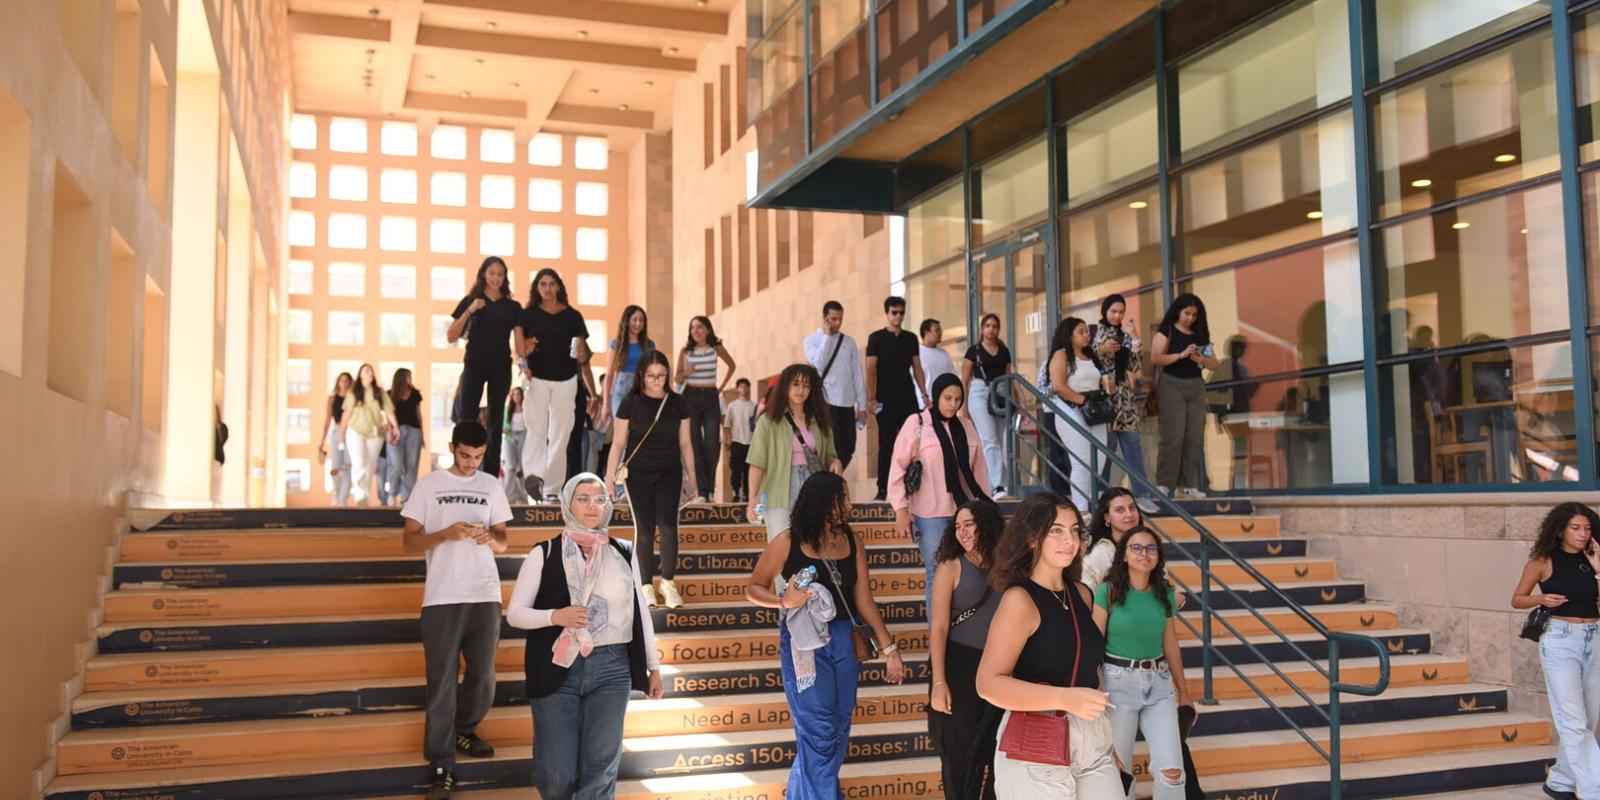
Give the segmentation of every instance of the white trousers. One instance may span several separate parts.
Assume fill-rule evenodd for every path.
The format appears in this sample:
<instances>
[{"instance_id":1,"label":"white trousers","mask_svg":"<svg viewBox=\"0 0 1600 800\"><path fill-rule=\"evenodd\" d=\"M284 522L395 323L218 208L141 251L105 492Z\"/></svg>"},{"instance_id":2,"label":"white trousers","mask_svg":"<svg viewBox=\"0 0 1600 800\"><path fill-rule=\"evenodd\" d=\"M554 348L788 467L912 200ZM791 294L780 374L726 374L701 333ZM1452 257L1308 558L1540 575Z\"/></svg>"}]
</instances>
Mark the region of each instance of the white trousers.
<instances>
[{"instance_id":1,"label":"white trousers","mask_svg":"<svg viewBox=\"0 0 1600 800\"><path fill-rule=\"evenodd\" d=\"M538 477L543 483L543 493L547 496L558 496L566 479L567 446L574 424L578 376L562 381L550 381L536 378L523 382L525 395L524 416L526 432L522 453L522 475Z\"/></svg>"},{"instance_id":2,"label":"white trousers","mask_svg":"<svg viewBox=\"0 0 1600 800\"><path fill-rule=\"evenodd\" d=\"M994 760L995 795L1002 800L1121 800L1126 797L1113 755L1112 732L1108 718L1103 716L1094 722L1088 722L1069 716L1070 758L1072 766L1053 766L1013 760L997 749ZM1001 721L1001 732L1010 719L1011 712L1007 711Z\"/></svg>"},{"instance_id":3,"label":"white trousers","mask_svg":"<svg viewBox=\"0 0 1600 800\"><path fill-rule=\"evenodd\" d=\"M377 461L385 440L382 436L366 438L351 429L346 431L346 448L350 461L352 472L351 495L356 506L368 506L371 485L375 475Z\"/></svg>"},{"instance_id":4,"label":"white trousers","mask_svg":"<svg viewBox=\"0 0 1600 800\"><path fill-rule=\"evenodd\" d=\"M987 405L990 389L986 381L975 378L970 382L971 394L968 400L968 411L981 440L983 453L991 486L983 488L986 492L1004 484L1004 426L1007 420L989 413Z\"/></svg>"},{"instance_id":5,"label":"white trousers","mask_svg":"<svg viewBox=\"0 0 1600 800\"><path fill-rule=\"evenodd\" d=\"M1095 500L1090 465L1094 461L1092 444L1078 429L1067 422L1067 418L1087 428L1096 441L1105 444L1108 426L1104 424L1090 426L1086 425L1080 408L1062 403L1057 408L1056 431L1068 451L1067 464L1071 489L1071 501L1087 516L1093 508ZM1104 459L1097 459L1100 466L1105 463Z\"/></svg>"}]
</instances>

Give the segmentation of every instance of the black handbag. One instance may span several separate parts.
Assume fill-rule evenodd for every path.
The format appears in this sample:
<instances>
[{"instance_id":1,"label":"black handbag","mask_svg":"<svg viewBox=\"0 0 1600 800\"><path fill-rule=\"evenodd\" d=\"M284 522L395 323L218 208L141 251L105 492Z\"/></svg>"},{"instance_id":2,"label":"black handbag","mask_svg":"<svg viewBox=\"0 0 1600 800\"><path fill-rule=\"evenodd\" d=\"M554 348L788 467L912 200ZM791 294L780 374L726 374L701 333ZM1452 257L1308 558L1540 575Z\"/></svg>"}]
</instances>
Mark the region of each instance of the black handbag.
<instances>
[{"instance_id":1,"label":"black handbag","mask_svg":"<svg viewBox=\"0 0 1600 800\"><path fill-rule=\"evenodd\" d=\"M922 417L920 411L916 416L918 428L913 449L913 460L907 465L903 477L903 484L908 497L916 493L919 489L922 481L924 465L921 456L921 449Z\"/></svg>"},{"instance_id":2,"label":"black handbag","mask_svg":"<svg viewBox=\"0 0 1600 800\"><path fill-rule=\"evenodd\" d=\"M1520 637L1531 641L1538 642L1548 626L1550 615L1549 609L1541 605L1536 607L1530 611L1526 618L1520 633Z\"/></svg>"},{"instance_id":3,"label":"black handbag","mask_svg":"<svg viewBox=\"0 0 1600 800\"><path fill-rule=\"evenodd\" d=\"M1108 424L1116 419L1116 409L1109 395L1103 390L1094 390L1084 394L1084 401L1080 408L1086 425L1095 425Z\"/></svg>"}]
</instances>

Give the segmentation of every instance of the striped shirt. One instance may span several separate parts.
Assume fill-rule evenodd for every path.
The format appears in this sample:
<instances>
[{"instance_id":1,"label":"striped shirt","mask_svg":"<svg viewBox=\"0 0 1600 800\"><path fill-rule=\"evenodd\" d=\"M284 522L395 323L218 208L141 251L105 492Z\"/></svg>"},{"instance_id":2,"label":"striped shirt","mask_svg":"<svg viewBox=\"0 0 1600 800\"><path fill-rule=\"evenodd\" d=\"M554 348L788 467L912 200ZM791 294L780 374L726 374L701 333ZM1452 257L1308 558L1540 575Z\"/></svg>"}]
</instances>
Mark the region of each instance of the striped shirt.
<instances>
[{"instance_id":1,"label":"striped shirt","mask_svg":"<svg viewBox=\"0 0 1600 800\"><path fill-rule=\"evenodd\" d=\"M690 349L686 354L686 370L683 379L687 386L700 387L716 387L718 354L715 348L711 347Z\"/></svg>"}]
</instances>

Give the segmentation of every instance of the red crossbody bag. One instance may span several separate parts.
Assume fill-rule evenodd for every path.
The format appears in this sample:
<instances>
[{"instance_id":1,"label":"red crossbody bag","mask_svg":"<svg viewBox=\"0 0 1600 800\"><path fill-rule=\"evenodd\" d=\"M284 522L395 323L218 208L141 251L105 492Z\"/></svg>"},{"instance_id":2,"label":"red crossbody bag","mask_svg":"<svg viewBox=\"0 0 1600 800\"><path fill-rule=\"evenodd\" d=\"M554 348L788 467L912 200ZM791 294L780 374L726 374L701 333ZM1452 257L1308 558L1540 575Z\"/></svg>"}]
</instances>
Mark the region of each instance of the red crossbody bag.
<instances>
[{"instance_id":1,"label":"red crossbody bag","mask_svg":"<svg viewBox=\"0 0 1600 800\"><path fill-rule=\"evenodd\" d=\"M1071 766L1069 723L1068 714L1063 711L1034 711L1024 712L1012 711L997 748L1011 759L1055 766ZM1080 624L1069 603L1062 604L1072 622L1079 643L1075 650L1071 677L1075 683L1082 648ZM1075 594L1075 589L1069 582L1067 596Z\"/></svg>"}]
</instances>

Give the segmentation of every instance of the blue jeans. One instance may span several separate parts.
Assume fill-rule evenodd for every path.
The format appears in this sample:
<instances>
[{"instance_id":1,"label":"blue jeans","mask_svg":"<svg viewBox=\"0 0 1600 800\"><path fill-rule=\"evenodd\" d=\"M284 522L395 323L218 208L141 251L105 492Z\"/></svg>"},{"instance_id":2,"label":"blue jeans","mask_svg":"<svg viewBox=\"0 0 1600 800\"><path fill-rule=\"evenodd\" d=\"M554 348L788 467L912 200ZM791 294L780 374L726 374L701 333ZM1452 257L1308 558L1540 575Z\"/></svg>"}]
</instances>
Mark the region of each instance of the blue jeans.
<instances>
[{"instance_id":1,"label":"blue jeans","mask_svg":"<svg viewBox=\"0 0 1600 800\"><path fill-rule=\"evenodd\" d=\"M635 372L619 370L614 378L614 383L611 396L609 413L614 419L619 409L622 399L630 392L635 380Z\"/></svg>"},{"instance_id":2,"label":"blue jeans","mask_svg":"<svg viewBox=\"0 0 1600 800\"><path fill-rule=\"evenodd\" d=\"M1139 431L1107 431L1107 446L1109 451L1120 455L1141 477L1148 478L1142 451L1142 439ZM1108 459L1101 469L1101 478L1106 487L1120 485L1120 481L1112 482L1111 477L1113 465ZM1138 497L1148 496L1148 492L1142 487L1130 480L1129 487Z\"/></svg>"},{"instance_id":3,"label":"blue jeans","mask_svg":"<svg viewBox=\"0 0 1600 800\"><path fill-rule=\"evenodd\" d=\"M1154 800L1185 800L1186 788L1174 683L1169 669L1143 670L1105 664L1102 669L1102 690L1107 691L1112 707L1106 713L1110 720L1115 751L1124 765L1131 765L1136 734L1141 730L1149 747L1148 771L1154 779ZM1163 773L1168 770L1176 770L1177 778L1169 779Z\"/></svg>"},{"instance_id":4,"label":"blue jeans","mask_svg":"<svg viewBox=\"0 0 1600 800\"><path fill-rule=\"evenodd\" d=\"M387 444L388 491L390 495L402 504L409 498L417 480L423 437L421 429L410 425L401 425L397 442Z\"/></svg>"},{"instance_id":5,"label":"blue jeans","mask_svg":"<svg viewBox=\"0 0 1600 800\"><path fill-rule=\"evenodd\" d=\"M1554 724L1558 735L1557 760L1547 779L1548 786L1559 791L1574 792L1583 798L1600 797L1600 745L1596 741L1595 730L1600 721L1600 641L1600 623L1581 624L1552 619L1539 642L1540 657Z\"/></svg>"},{"instance_id":6,"label":"blue jeans","mask_svg":"<svg viewBox=\"0 0 1600 800\"><path fill-rule=\"evenodd\" d=\"M839 784L839 774L848 750L848 741L856 699L859 668L851 638L851 621L840 608L841 616L829 623L830 643L814 652L816 682L804 692L797 691L788 627L780 628L781 670L785 696L792 715L796 750L788 781L787 800L835 800L843 796Z\"/></svg>"},{"instance_id":7,"label":"blue jeans","mask_svg":"<svg viewBox=\"0 0 1600 800\"><path fill-rule=\"evenodd\" d=\"M622 746L625 713L631 689L630 668L626 644L597 646L588 657L578 656L561 687L548 696L530 700L534 722L534 785L545 800L601 800L615 796Z\"/></svg>"},{"instance_id":8,"label":"blue jeans","mask_svg":"<svg viewBox=\"0 0 1600 800\"><path fill-rule=\"evenodd\" d=\"M931 596L933 580L937 567L935 555L944 536L953 521L953 517L939 517L927 518L912 516L913 535L916 539L922 562L926 572L924 616L927 620L931 614Z\"/></svg>"}]
</instances>

